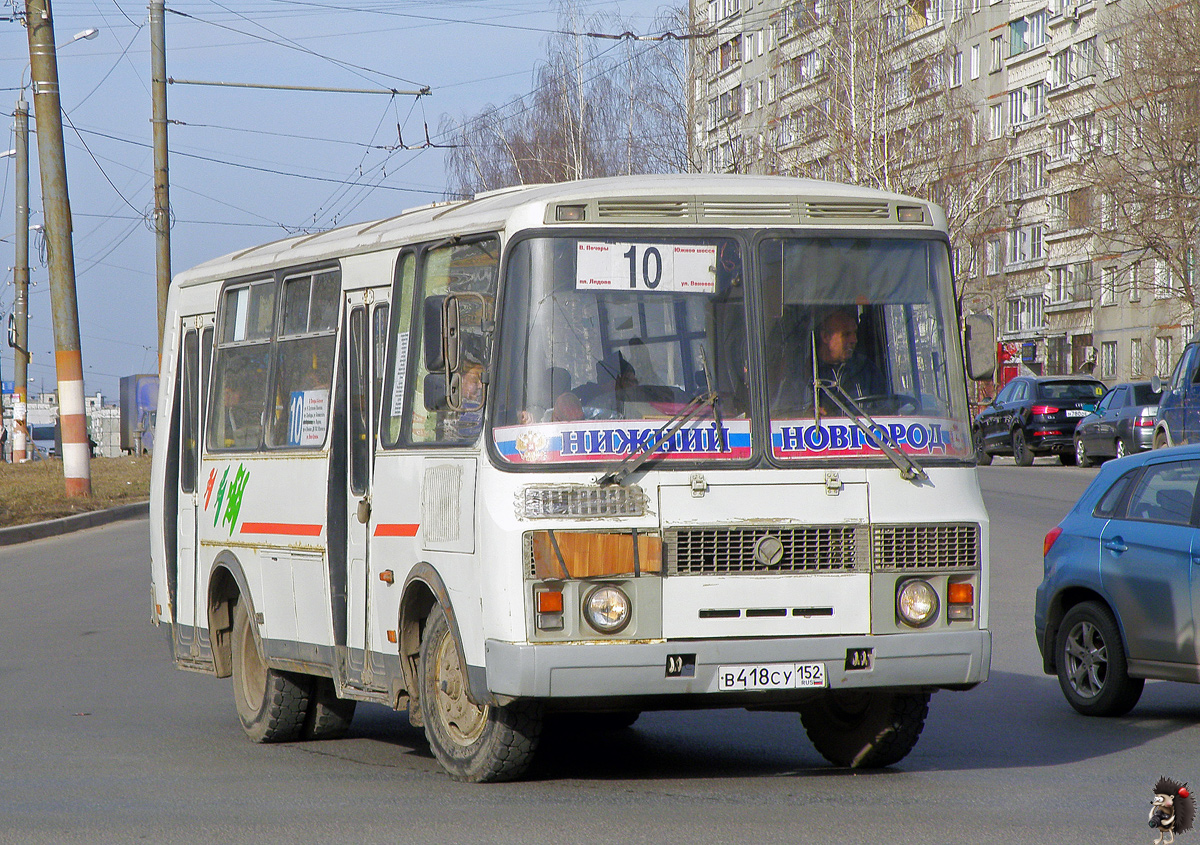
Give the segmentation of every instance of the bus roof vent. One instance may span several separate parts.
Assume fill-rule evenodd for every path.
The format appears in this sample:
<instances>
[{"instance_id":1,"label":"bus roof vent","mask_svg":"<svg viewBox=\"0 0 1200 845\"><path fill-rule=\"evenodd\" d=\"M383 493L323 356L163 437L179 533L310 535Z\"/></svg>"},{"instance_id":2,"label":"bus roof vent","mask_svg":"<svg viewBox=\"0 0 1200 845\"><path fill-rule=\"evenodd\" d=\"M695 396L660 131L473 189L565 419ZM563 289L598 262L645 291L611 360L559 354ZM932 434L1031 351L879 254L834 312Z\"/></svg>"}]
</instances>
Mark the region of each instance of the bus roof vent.
<instances>
[{"instance_id":1,"label":"bus roof vent","mask_svg":"<svg viewBox=\"0 0 1200 845\"><path fill-rule=\"evenodd\" d=\"M597 215L599 219L606 220L631 219L660 219L685 220L691 218L692 210L687 200L675 200L621 199L601 199L597 201Z\"/></svg>"},{"instance_id":2,"label":"bus roof vent","mask_svg":"<svg viewBox=\"0 0 1200 845\"><path fill-rule=\"evenodd\" d=\"M885 202L858 202L822 201L806 203L806 212L809 219L832 220L872 220L889 219L891 215L889 204Z\"/></svg>"},{"instance_id":3,"label":"bus roof vent","mask_svg":"<svg viewBox=\"0 0 1200 845\"><path fill-rule=\"evenodd\" d=\"M700 216L702 220L794 222L798 216L795 205L787 200L774 200L710 199L701 201Z\"/></svg>"}]
</instances>

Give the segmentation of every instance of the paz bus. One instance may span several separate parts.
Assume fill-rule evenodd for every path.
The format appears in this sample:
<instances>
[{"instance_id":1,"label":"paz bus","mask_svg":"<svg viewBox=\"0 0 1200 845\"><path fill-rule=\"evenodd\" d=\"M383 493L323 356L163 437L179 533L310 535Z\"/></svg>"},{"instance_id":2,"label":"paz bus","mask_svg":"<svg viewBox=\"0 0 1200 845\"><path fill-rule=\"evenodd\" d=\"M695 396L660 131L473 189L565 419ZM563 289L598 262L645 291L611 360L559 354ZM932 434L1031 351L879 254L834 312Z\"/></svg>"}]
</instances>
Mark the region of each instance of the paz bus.
<instances>
[{"instance_id":1,"label":"paz bus","mask_svg":"<svg viewBox=\"0 0 1200 845\"><path fill-rule=\"evenodd\" d=\"M547 721L567 719L580 730L629 726L643 710L726 707L796 711L815 749L836 766L894 765L915 746L934 691L971 689L989 675L988 528L970 435L964 358L944 212L920 199L824 182L775 177L677 175L606 179L513 188L243 250L179 274L170 288L153 467L152 566L154 622L168 626L178 667L232 679L234 704L245 733L259 743L331 738L346 732L358 700L405 709L450 777L475 782L516 778L528 767ZM866 391L846 373L871 373ZM831 344L853 355L831 361Z\"/></svg>"}]
</instances>

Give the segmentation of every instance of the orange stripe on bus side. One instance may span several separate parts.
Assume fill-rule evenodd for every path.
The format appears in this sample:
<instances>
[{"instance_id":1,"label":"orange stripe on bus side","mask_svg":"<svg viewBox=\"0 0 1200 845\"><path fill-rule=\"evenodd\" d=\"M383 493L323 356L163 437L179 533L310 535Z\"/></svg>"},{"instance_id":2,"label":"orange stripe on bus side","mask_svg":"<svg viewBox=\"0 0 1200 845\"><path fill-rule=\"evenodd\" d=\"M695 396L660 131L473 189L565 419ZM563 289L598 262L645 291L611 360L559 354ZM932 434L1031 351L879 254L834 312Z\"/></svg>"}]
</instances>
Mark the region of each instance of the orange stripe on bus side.
<instances>
[{"instance_id":1,"label":"orange stripe on bus side","mask_svg":"<svg viewBox=\"0 0 1200 845\"><path fill-rule=\"evenodd\" d=\"M239 533L248 534L269 534L293 536L317 536L321 533L323 526L319 524L264 523L243 523Z\"/></svg>"},{"instance_id":2,"label":"orange stripe on bus side","mask_svg":"<svg viewBox=\"0 0 1200 845\"><path fill-rule=\"evenodd\" d=\"M388 524L382 523L377 525L375 530L374 535L378 537L415 537L419 526L418 524Z\"/></svg>"}]
</instances>

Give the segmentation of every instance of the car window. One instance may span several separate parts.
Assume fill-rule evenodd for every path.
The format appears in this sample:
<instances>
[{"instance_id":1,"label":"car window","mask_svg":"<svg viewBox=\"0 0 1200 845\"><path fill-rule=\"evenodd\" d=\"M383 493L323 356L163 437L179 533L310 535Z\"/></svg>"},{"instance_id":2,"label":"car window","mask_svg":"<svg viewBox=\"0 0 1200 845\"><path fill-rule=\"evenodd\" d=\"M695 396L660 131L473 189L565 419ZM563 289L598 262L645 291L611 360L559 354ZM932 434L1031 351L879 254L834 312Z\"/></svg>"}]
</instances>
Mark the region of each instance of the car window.
<instances>
[{"instance_id":1,"label":"car window","mask_svg":"<svg viewBox=\"0 0 1200 845\"><path fill-rule=\"evenodd\" d=\"M1106 395L1097 406L1096 411L1102 413L1110 408L1120 408L1123 398L1124 388L1117 388Z\"/></svg>"},{"instance_id":2,"label":"car window","mask_svg":"<svg viewBox=\"0 0 1200 845\"><path fill-rule=\"evenodd\" d=\"M1101 382L1077 381L1062 381L1060 382L1044 382L1040 384L1040 394L1042 399L1061 402L1094 400L1102 396L1106 390Z\"/></svg>"},{"instance_id":3,"label":"car window","mask_svg":"<svg viewBox=\"0 0 1200 845\"><path fill-rule=\"evenodd\" d=\"M1190 524L1197 484L1200 479L1200 461L1183 461L1152 465L1147 468L1131 494L1126 512L1129 519L1177 524Z\"/></svg>"},{"instance_id":4,"label":"car window","mask_svg":"<svg viewBox=\"0 0 1200 845\"><path fill-rule=\"evenodd\" d=\"M1133 404L1140 405L1154 405L1159 403L1161 395L1161 391L1155 392L1149 384L1133 385Z\"/></svg>"},{"instance_id":5,"label":"car window","mask_svg":"<svg viewBox=\"0 0 1200 845\"><path fill-rule=\"evenodd\" d=\"M1121 506L1132 481L1142 471L1138 468L1125 473L1118 478L1100 499L1093 512L1094 516L1102 518L1110 518L1122 511Z\"/></svg>"},{"instance_id":6,"label":"car window","mask_svg":"<svg viewBox=\"0 0 1200 845\"><path fill-rule=\"evenodd\" d=\"M1028 392L1028 386L1026 382L1019 382L1015 388L1013 396L1011 397L1011 401L1020 402L1026 399Z\"/></svg>"},{"instance_id":7,"label":"car window","mask_svg":"<svg viewBox=\"0 0 1200 845\"><path fill-rule=\"evenodd\" d=\"M1189 378L1193 360L1195 356L1196 347L1189 345L1184 351L1172 375L1171 382L1171 389L1174 390L1182 388Z\"/></svg>"},{"instance_id":8,"label":"car window","mask_svg":"<svg viewBox=\"0 0 1200 845\"><path fill-rule=\"evenodd\" d=\"M1012 382L1005 386L998 395L995 401L998 403L1005 403L1011 400L1020 382Z\"/></svg>"}]
</instances>

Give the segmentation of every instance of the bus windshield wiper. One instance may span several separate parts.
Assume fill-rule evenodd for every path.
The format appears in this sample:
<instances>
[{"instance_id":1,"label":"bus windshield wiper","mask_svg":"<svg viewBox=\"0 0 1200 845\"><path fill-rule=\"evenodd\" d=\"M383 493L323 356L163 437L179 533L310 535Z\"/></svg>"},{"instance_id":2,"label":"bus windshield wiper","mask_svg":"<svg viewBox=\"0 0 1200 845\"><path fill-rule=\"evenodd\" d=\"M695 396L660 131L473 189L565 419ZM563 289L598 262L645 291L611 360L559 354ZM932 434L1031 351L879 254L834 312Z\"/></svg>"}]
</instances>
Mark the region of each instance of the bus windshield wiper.
<instances>
[{"instance_id":1,"label":"bus windshield wiper","mask_svg":"<svg viewBox=\"0 0 1200 845\"><path fill-rule=\"evenodd\" d=\"M815 424L819 429L821 422L820 397L822 393L828 396L844 415L853 421L858 428L868 437L868 442L878 441L881 450L900 472L902 478L909 481L929 482L930 480L925 470L913 458L894 447L882 437L878 437L874 429L883 429L841 386L836 379L829 380L820 378L818 373L816 332L812 337L812 378Z\"/></svg>"},{"instance_id":2,"label":"bus windshield wiper","mask_svg":"<svg viewBox=\"0 0 1200 845\"><path fill-rule=\"evenodd\" d=\"M819 397L819 392L823 392L839 409L848 418L868 437L870 442L877 442L880 449L896 467L905 480L929 483L930 480L925 470L912 457L888 443L885 437L879 436L878 431L884 429L835 381L814 378L814 396ZM816 415L816 425L820 425L819 411L815 411ZM819 401L814 403L819 407Z\"/></svg>"},{"instance_id":3,"label":"bus windshield wiper","mask_svg":"<svg viewBox=\"0 0 1200 845\"><path fill-rule=\"evenodd\" d=\"M721 453L727 451L723 422L719 407L720 397L714 388L706 357L701 348L701 360L706 380L706 389L694 396L662 426L647 445L623 459L617 466L597 479L596 483L601 486L613 484L623 485L630 475L635 472L666 442L686 424L707 408L711 408L717 428L718 442Z\"/></svg>"}]
</instances>

